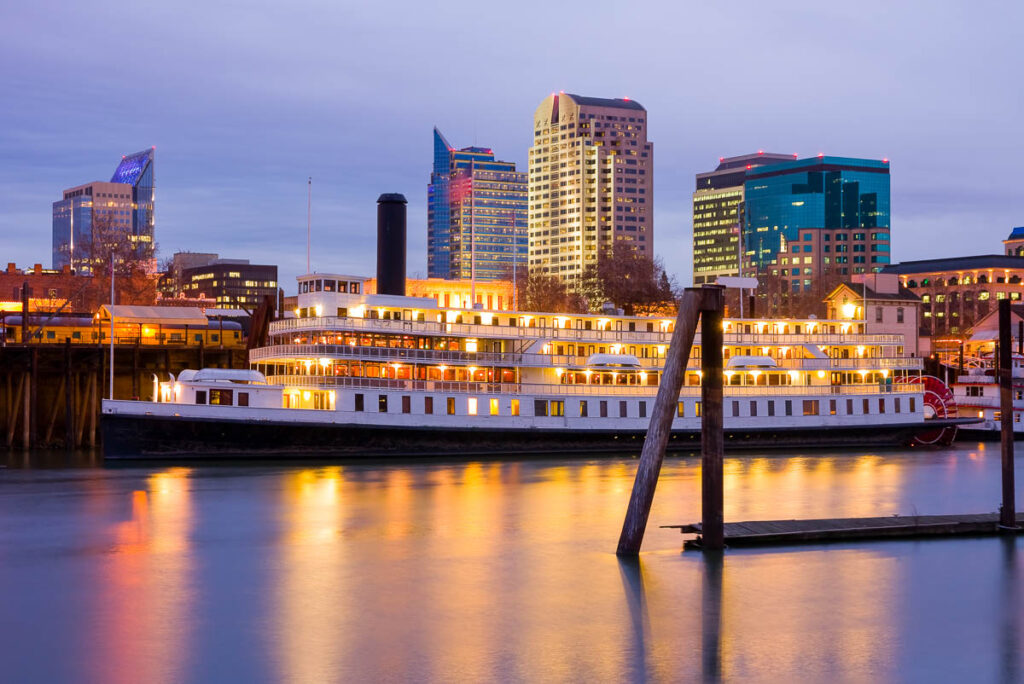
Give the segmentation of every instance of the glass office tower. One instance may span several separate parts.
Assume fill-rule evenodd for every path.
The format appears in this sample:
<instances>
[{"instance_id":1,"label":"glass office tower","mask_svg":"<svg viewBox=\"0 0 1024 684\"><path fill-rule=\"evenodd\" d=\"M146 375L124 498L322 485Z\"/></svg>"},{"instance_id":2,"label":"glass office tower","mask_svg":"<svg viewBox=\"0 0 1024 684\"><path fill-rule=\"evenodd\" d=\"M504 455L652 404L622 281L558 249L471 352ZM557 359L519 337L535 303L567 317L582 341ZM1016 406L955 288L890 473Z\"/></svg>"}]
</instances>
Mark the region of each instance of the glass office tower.
<instances>
[{"instance_id":1,"label":"glass office tower","mask_svg":"<svg viewBox=\"0 0 1024 684\"><path fill-rule=\"evenodd\" d=\"M758 272L764 272L772 265L781 268L783 258L789 258L788 269L780 269L780 275L799 276L813 263L805 260L814 252L819 257L817 266L834 266L839 275L876 271L889 262L890 181L888 160L875 160L819 156L749 170L744 184L745 212L744 244L746 258ZM792 260L796 254L800 255L800 274L794 270Z\"/></svg>"},{"instance_id":2,"label":"glass office tower","mask_svg":"<svg viewBox=\"0 0 1024 684\"><path fill-rule=\"evenodd\" d=\"M137 258L150 259L154 257L154 236L155 232L154 215L155 194L154 171L154 163L155 147L122 158L111 179L110 183L123 183L131 186L133 206L131 233L130 237L135 244Z\"/></svg>"},{"instance_id":3,"label":"glass office tower","mask_svg":"<svg viewBox=\"0 0 1024 684\"><path fill-rule=\"evenodd\" d=\"M509 278L516 265L526 265L527 256L527 174L516 171L514 163L495 160L492 149L477 147L454 149L435 127L434 132L434 167L428 187L428 277L460 280L474 278L483 281Z\"/></svg>"}]
</instances>

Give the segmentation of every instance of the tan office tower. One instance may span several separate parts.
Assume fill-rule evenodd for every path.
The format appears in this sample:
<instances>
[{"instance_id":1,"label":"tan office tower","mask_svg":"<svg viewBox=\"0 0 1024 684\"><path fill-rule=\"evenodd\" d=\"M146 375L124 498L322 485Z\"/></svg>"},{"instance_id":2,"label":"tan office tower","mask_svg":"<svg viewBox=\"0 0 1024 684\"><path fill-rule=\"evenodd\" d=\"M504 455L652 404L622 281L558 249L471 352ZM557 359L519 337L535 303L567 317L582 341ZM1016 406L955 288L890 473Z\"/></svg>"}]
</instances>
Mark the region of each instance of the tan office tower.
<instances>
[{"instance_id":1,"label":"tan office tower","mask_svg":"<svg viewBox=\"0 0 1024 684\"><path fill-rule=\"evenodd\" d=\"M647 112L643 106L632 100L596 98L563 93L547 97L536 110L534 117L534 143L529 152L529 272L556 276L565 281L576 282L588 265L596 264L600 251L610 251L615 242L628 242L642 255L653 257L653 148L647 137Z\"/></svg>"}]
</instances>

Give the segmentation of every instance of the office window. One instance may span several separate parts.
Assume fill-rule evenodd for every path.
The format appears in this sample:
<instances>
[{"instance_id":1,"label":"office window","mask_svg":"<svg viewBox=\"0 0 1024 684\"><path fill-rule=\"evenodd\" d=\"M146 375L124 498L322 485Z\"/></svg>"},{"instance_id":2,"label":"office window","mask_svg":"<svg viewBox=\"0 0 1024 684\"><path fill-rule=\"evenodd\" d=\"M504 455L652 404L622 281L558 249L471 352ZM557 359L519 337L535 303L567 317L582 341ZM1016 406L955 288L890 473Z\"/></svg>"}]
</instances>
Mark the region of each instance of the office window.
<instances>
[{"instance_id":1,"label":"office window","mask_svg":"<svg viewBox=\"0 0 1024 684\"><path fill-rule=\"evenodd\" d=\"M548 416L548 406L547 401L543 400L535 400L535 416Z\"/></svg>"},{"instance_id":2,"label":"office window","mask_svg":"<svg viewBox=\"0 0 1024 684\"><path fill-rule=\"evenodd\" d=\"M354 395L354 411L360 412L364 411L364 395L358 393Z\"/></svg>"},{"instance_id":3,"label":"office window","mask_svg":"<svg viewBox=\"0 0 1024 684\"><path fill-rule=\"evenodd\" d=\"M494 416L499 414L499 400L496 398L492 398L489 403L490 409L490 415Z\"/></svg>"},{"instance_id":4,"label":"office window","mask_svg":"<svg viewBox=\"0 0 1024 684\"><path fill-rule=\"evenodd\" d=\"M467 414L473 416L477 415L478 401L476 397L470 397L467 401Z\"/></svg>"},{"instance_id":5,"label":"office window","mask_svg":"<svg viewBox=\"0 0 1024 684\"><path fill-rule=\"evenodd\" d=\"M588 405L586 400L581 400L579 404L579 409L580 417L588 417Z\"/></svg>"},{"instance_id":6,"label":"office window","mask_svg":"<svg viewBox=\"0 0 1024 684\"><path fill-rule=\"evenodd\" d=\"M433 397L428 396L424 398L424 414L429 415L433 414Z\"/></svg>"},{"instance_id":7,"label":"office window","mask_svg":"<svg viewBox=\"0 0 1024 684\"><path fill-rule=\"evenodd\" d=\"M378 411L381 413L387 413L388 409L388 402L387 395L380 394L378 398Z\"/></svg>"},{"instance_id":8,"label":"office window","mask_svg":"<svg viewBox=\"0 0 1024 684\"><path fill-rule=\"evenodd\" d=\"M448 415L455 415L455 397L446 397L446 411Z\"/></svg>"}]
</instances>

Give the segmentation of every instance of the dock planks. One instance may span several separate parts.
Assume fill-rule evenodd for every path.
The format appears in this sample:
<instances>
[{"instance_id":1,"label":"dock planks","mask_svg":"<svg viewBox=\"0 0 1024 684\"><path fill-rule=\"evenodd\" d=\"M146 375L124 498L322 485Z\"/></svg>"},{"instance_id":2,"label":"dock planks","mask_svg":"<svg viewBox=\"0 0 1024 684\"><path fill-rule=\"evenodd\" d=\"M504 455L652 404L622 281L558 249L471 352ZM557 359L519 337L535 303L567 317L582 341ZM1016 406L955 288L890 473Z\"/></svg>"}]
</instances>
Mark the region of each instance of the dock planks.
<instances>
[{"instance_id":1,"label":"dock planks","mask_svg":"<svg viewBox=\"0 0 1024 684\"><path fill-rule=\"evenodd\" d=\"M820 543L850 540L863 540L897 538L995 535L1006 532L999 525L999 514L995 513L972 514L851 518L727 522L724 526L725 545L735 547ZM701 523L685 525L668 525L662 527L678 529L684 534L701 534ZM685 548L702 548L700 536L684 543ZM1017 526L1024 528L1024 514L1016 516Z\"/></svg>"}]
</instances>

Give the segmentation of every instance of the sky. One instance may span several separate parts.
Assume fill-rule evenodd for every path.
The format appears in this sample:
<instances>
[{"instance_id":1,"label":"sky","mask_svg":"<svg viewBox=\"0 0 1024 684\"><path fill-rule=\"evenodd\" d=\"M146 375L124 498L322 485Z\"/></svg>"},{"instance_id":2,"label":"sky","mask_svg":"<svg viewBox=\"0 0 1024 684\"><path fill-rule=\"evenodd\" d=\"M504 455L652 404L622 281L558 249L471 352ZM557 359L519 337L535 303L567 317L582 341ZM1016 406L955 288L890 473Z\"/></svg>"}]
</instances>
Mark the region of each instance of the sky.
<instances>
[{"instance_id":1,"label":"sky","mask_svg":"<svg viewBox=\"0 0 1024 684\"><path fill-rule=\"evenodd\" d=\"M312 177L312 267L319 271L374 275L376 198L383 192L402 192L409 200L408 272L412 277L426 275L426 189L432 164L432 127L437 126L454 146L481 145L525 171L534 110L549 93L560 91L600 97L630 97L646 106L654 152L654 246L669 272L687 286L692 278L691 196L696 173L715 169L719 158L758 151L890 159L893 261L998 252L1011 227L1024 224L1024 91L1021 74L1024 4L1011 2L656 2L355 2L323 0L146 3L4 0L0 13L0 261L50 266L52 204L66 187L109 178L122 155L156 146L156 240L161 258L185 250L280 265L280 283L289 294L306 266L307 177Z\"/></svg>"}]
</instances>

